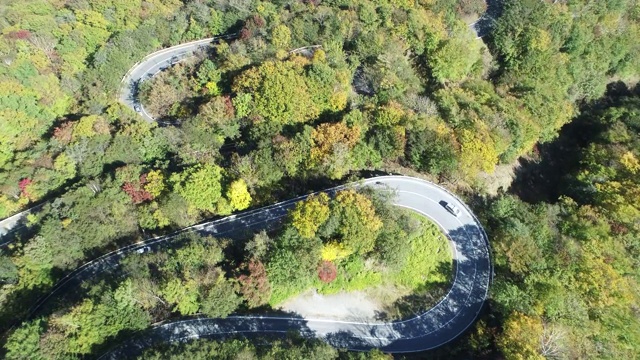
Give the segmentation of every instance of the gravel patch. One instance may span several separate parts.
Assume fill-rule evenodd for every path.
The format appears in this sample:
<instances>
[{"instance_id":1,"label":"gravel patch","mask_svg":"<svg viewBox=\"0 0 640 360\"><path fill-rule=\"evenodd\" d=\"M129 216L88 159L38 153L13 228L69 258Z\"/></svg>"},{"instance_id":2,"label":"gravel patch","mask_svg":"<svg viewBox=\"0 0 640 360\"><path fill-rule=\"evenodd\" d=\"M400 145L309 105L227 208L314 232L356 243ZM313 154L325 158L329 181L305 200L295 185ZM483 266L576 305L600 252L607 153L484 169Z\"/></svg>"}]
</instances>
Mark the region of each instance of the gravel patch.
<instances>
[{"instance_id":1,"label":"gravel patch","mask_svg":"<svg viewBox=\"0 0 640 360\"><path fill-rule=\"evenodd\" d=\"M305 318L341 320L376 320L376 314L383 311L383 306L377 301L363 291L341 292L336 294L326 295L319 294L314 290L304 293L283 303L280 308L285 311L299 314Z\"/></svg>"}]
</instances>

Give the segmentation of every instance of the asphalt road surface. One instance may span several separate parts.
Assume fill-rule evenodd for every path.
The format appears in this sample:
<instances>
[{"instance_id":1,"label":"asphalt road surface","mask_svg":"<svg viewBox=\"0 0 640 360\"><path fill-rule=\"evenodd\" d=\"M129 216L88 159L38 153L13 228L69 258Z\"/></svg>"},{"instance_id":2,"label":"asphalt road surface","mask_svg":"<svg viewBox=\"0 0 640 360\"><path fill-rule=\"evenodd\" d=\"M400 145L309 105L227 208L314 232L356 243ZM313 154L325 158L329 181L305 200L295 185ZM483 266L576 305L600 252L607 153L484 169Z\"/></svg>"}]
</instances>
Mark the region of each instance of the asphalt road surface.
<instances>
[{"instance_id":1,"label":"asphalt road surface","mask_svg":"<svg viewBox=\"0 0 640 360\"><path fill-rule=\"evenodd\" d=\"M193 55L196 51L206 49L211 45L214 40L235 38L237 34L229 34L212 38L208 38L178 45L157 51L147 56L139 62L134 65L122 79L122 86L119 93L119 100L126 105L138 113L146 120L150 122L155 119L145 110L143 104L139 100L138 94L139 86L142 82L151 78L161 71ZM487 0L487 10L480 18L469 26L476 34L477 38L481 38L487 35L491 30L495 21L499 17L502 7L502 0Z\"/></svg>"},{"instance_id":2,"label":"asphalt road surface","mask_svg":"<svg viewBox=\"0 0 640 360\"><path fill-rule=\"evenodd\" d=\"M304 319L293 315L231 316L225 319L200 318L163 324L148 331L145 336L132 340L103 356L114 359L135 355L145 348L158 342L175 341L203 337L219 337L237 334L251 335L270 334L284 334L294 330L305 336L319 337L336 347L357 350L376 348L395 353L429 350L453 340L473 324L487 296L492 274L487 236L476 218L458 198L438 186L418 179L396 176L369 178L364 185L396 190L395 204L418 212L436 222L451 240L455 272L454 280L450 291L437 305L425 312L407 320L385 323L328 320L324 319ZM149 55L139 62L125 75L119 97L122 102L139 113L147 121L154 120L138 100L139 84L178 62L209 46L215 38L208 38L164 49ZM249 233L277 224L297 201L304 200L305 196L182 230L229 238L243 238ZM121 259L131 253L143 251L160 251L174 236L166 236L131 245L105 255L80 267L59 282L48 296L44 297L31 309L31 316L55 295L73 288L85 280L101 272L117 268ZM488 10L478 21L469 25L480 38L489 32L501 6L500 0L488 1ZM442 201L454 204L462 211L458 218L448 212L442 205ZM341 188L326 190L331 194Z\"/></svg>"},{"instance_id":3,"label":"asphalt road surface","mask_svg":"<svg viewBox=\"0 0 640 360\"><path fill-rule=\"evenodd\" d=\"M358 321L302 318L293 314L266 314L259 316L231 316L224 319L200 318L166 323L151 329L105 354L101 358L118 359L139 354L144 349L160 342L179 341L197 338L215 338L236 335L252 336L261 335L283 335L293 330L307 337L318 337L336 347L357 350L376 348L392 353L415 352L436 348L456 338L474 323L486 299L492 276L492 270L488 240L481 225L465 204L452 194L440 187L428 182L414 178L399 176L383 176L369 179L353 186L372 186L384 191L395 190L395 205L413 210L435 221L449 238L452 246L454 269L453 284L444 298L432 308L409 319L392 322L362 322ZM307 197L303 196L298 198L187 229L209 235L229 237L241 236L248 229L255 231L277 223L296 202ZM118 262L124 255L146 247L151 251L157 250L161 243L168 241L171 237L165 237L130 246L107 255L72 277L74 283L108 267L116 267ZM462 211L457 218L444 208L443 201L457 206ZM331 194L344 187L326 190Z\"/></svg>"},{"instance_id":4,"label":"asphalt road surface","mask_svg":"<svg viewBox=\"0 0 640 360\"><path fill-rule=\"evenodd\" d=\"M469 25L474 32L475 32L478 39L487 36L492 30L496 20L499 18L502 12L504 0L486 0L487 7L486 12L482 14L478 20Z\"/></svg>"},{"instance_id":5,"label":"asphalt road surface","mask_svg":"<svg viewBox=\"0 0 640 360\"><path fill-rule=\"evenodd\" d=\"M146 120L150 122L155 119L147 112L139 101L138 96L139 85L144 81L154 76L161 71L191 56L198 50L205 50L211 45L214 40L226 38L232 38L236 36L235 34L230 34L212 38L203 39L183 44L160 50L149 55L133 66L122 79L122 85L119 95L119 100L126 105L138 113Z\"/></svg>"}]
</instances>

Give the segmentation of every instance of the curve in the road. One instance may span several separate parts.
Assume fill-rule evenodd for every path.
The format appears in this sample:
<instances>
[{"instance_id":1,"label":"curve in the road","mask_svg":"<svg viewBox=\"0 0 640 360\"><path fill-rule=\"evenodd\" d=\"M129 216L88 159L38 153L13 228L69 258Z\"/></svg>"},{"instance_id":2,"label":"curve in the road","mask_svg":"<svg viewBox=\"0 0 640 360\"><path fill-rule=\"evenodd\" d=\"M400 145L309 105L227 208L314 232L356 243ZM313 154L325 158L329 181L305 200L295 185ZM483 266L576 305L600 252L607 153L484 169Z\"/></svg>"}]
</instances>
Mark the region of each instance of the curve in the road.
<instances>
[{"instance_id":1,"label":"curve in the road","mask_svg":"<svg viewBox=\"0 0 640 360\"><path fill-rule=\"evenodd\" d=\"M455 277L449 293L435 306L424 313L407 320L389 323L368 323L319 319L302 319L289 316L234 316L223 319L195 319L169 323L153 328L147 337L126 344L110 354L112 358L137 351L157 341L171 341L226 334L263 334L268 333L281 334L293 329L305 334L322 337L334 346L358 350L368 349L374 347L393 352L408 352L432 349L450 341L466 330L475 320L486 298L492 275L488 238L480 223L464 203L443 188L421 180L403 177L382 177L364 181L369 185L382 182L398 190L395 205L412 209L434 220L451 240L454 251ZM192 55L197 50L207 46L215 39L208 38L164 49L149 55L139 62L124 76L119 100L138 112L146 121L154 121L137 99L137 90L140 83L168 67ZM296 202L307 197L303 196L285 202L182 230L231 237L238 232L238 222L244 230L263 228L278 222ZM108 268L115 267L121 258L134 251L145 248L156 250L173 236L168 236L129 246L115 251L82 266L59 282L49 295L37 303L30 313L31 315L52 296L77 282ZM487 33L500 2L494 0L488 2L488 11L477 21L469 25L479 38ZM440 205L438 201L446 201L457 205L463 211L459 217L454 217ZM332 193L344 187L339 187L326 191ZM236 35L222 36L230 38Z\"/></svg>"},{"instance_id":2,"label":"curve in the road","mask_svg":"<svg viewBox=\"0 0 640 360\"><path fill-rule=\"evenodd\" d=\"M216 40L223 39L231 39L236 37L236 34L228 34L224 35L203 39L181 44L160 50L148 55L140 61L135 64L124 76L121 82L122 85L119 92L119 100L126 105L138 113L146 120L150 122L155 119L145 110L143 105L139 102L138 95L139 85L144 81L154 76L161 71L193 55L196 51L205 49Z\"/></svg>"},{"instance_id":3,"label":"curve in the road","mask_svg":"<svg viewBox=\"0 0 640 360\"><path fill-rule=\"evenodd\" d=\"M419 179L401 176L386 176L368 179L352 186L385 186L395 191L394 205L411 209L433 220L447 235L453 247L455 274L451 289L440 302L423 313L406 320L391 322L381 322L341 321L326 319L300 318L293 315L269 314L258 316L231 316L224 319L202 318L171 322L152 328L141 337L124 344L102 357L116 359L137 354L143 349L159 342L176 341L204 337L222 337L232 334L254 335L281 334L294 330L308 337L319 337L336 347L357 350L376 348L395 353L423 351L438 347L456 338L475 322L486 298L492 277L492 270L488 240L487 236L478 220L463 202L451 193L436 185ZM286 215L288 209L308 196L302 196L295 199L191 228L190 230L205 234L227 237L239 229L249 229L256 230L275 223ZM116 266L117 261L125 255L145 246L156 246L169 238L159 238L140 244L136 244L113 253L99 262ZM462 211L456 218L442 206L442 201L454 204ZM331 194L346 187L342 186L327 190Z\"/></svg>"},{"instance_id":4,"label":"curve in the road","mask_svg":"<svg viewBox=\"0 0 640 360\"><path fill-rule=\"evenodd\" d=\"M150 122L155 120L144 108L143 104L138 100L138 93L139 85L144 81L154 76L159 72L191 56L198 50L206 48L216 40L223 39L232 39L237 37L237 34L227 34L225 35L203 39L181 44L160 50L148 55L140 61L135 64L125 75L122 80L122 85L119 92L119 100L130 108L137 112L146 120ZM487 10L474 22L469 25L470 29L476 33L476 38L479 39L487 35L493 26L495 19L499 16L502 5L502 0L487 0Z\"/></svg>"}]
</instances>

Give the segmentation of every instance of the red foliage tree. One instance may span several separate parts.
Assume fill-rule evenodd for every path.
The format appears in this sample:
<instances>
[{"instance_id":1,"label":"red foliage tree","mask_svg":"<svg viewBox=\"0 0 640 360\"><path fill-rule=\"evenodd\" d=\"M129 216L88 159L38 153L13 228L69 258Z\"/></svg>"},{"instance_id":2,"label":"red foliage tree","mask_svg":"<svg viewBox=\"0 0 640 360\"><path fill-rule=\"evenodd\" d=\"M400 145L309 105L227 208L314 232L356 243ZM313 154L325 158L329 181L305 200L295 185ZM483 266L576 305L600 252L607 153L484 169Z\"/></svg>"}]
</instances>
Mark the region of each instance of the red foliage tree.
<instances>
[{"instance_id":1,"label":"red foliage tree","mask_svg":"<svg viewBox=\"0 0 640 360\"><path fill-rule=\"evenodd\" d=\"M336 279L337 275L337 270L335 266L332 262L324 260L320 264L318 268L318 276L320 280L326 283L329 283Z\"/></svg>"},{"instance_id":2,"label":"red foliage tree","mask_svg":"<svg viewBox=\"0 0 640 360\"><path fill-rule=\"evenodd\" d=\"M266 25L266 21L262 16L258 15L254 15L252 19L254 24L255 24L256 28L261 28L265 26Z\"/></svg>"},{"instance_id":3,"label":"red foliage tree","mask_svg":"<svg viewBox=\"0 0 640 360\"><path fill-rule=\"evenodd\" d=\"M18 184L20 190L22 195L27 196L25 197L30 198L30 196L27 190L27 188L31 183L32 185L32 180L28 178L23 178Z\"/></svg>"},{"instance_id":4,"label":"red foliage tree","mask_svg":"<svg viewBox=\"0 0 640 360\"><path fill-rule=\"evenodd\" d=\"M147 183L146 178L146 174L142 174L138 182L125 182L122 187L123 191L129 195L131 199L134 204L139 204L143 202L148 201L153 199L153 195L144 189L144 185Z\"/></svg>"},{"instance_id":5,"label":"red foliage tree","mask_svg":"<svg viewBox=\"0 0 640 360\"><path fill-rule=\"evenodd\" d=\"M252 35L252 31L245 27L241 29L240 34L240 38L241 40L245 40L251 37Z\"/></svg>"},{"instance_id":6,"label":"red foliage tree","mask_svg":"<svg viewBox=\"0 0 640 360\"><path fill-rule=\"evenodd\" d=\"M258 259L251 259L248 264L244 264L242 267L249 273L237 277L240 284L240 290L250 307L257 307L267 303L271 295L271 289L264 265Z\"/></svg>"},{"instance_id":7,"label":"red foliage tree","mask_svg":"<svg viewBox=\"0 0 640 360\"><path fill-rule=\"evenodd\" d=\"M61 143L65 145L70 143L72 139L73 130L74 122L64 122L54 129L53 137Z\"/></svg>"},{"instance_id":8,"label":"red foliage tree","mask_svg":"<svg viewBox=\"0 0 640 360\"><path fill-rule=\"evenodd\" d=\"M12 39L22 39L22 40L30 38L31 34L30 30L22 29L20 30L14 31L9 33L7 36Z\"/></svg>"},{"instance_id":9,"label":"red foliage tree","mask_svg":"<svg viewBox=\"0 0 640 360\"><path fill-rule=\"evenodd\" d=\"M249 38L254 37L259 29L263 28L267 24L264 18L258 15L256 15L251 18L248 18L240 32L240 39L245 40Z\"/></svg>"},{"instance_id":10,"label":"red foliage tree","mask_svg":"<svg viewBox=\"0 0 640 360\"><path fill-rule=\"evenodd\" d=\"M235 115L235 110L233 106L231 98L228 95L223 97L224 101L225 109L225 115L230 118L233 118Z\"/></svg>"}]
</instances>

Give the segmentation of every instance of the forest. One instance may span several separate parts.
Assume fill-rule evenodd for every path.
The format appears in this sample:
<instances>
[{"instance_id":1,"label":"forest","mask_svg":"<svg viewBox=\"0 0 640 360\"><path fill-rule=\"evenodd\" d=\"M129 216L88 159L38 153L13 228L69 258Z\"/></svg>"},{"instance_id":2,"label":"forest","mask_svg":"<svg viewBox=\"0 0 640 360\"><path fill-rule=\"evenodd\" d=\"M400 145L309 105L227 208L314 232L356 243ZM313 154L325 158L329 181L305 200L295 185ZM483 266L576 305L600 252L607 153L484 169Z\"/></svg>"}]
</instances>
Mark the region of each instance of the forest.
<instances>
[{"instance_id":1,"label":"forest","mask_svg":"<svg viewBox=\"0 0 640 360\"><path fill-rule=\"evenodd\" d=\"M347 190L331 198L313 196L292 210L281 228L247 236L242 246L233 241L191 235L179 239L174 247L124 260L119 272L99 278L27 320L28 308L74 268L116 248L192 225L362 178L372 171L394 172L431 179L464 196L488 230L496 272L488 303L476 326L457 340L427 356L531 358L632 358L640 352L640 286L640 87L636 86L640 64L640 6L633 0L590 1L503 0L490 33L479 40L469 26L488 6L481 0L284 1L228 0L104 0L8 0L0 7L0 219L39 205L0 251L0 328L4 333L2 355L9 359L93 357L154 322L202 313L213 317L268 308L311 286L328 293L379 285L388 274L406 293L429 294L435 302L448 283L445 266L452 260L411 250L443 246L437 230L405 213L390 210L388 200L376 193ZM189 41L224 34L235 35L139 84L139 100L157 121L148 122L117 100L122 78L139 59L156 50ZM182 345L144 354L148 358L201 351L251 353L253 357L277 358L239 340L209 344L210 351ZM327 358L354 356L294 340L285 340L289 352L323 351ZM491 192L491 174L505 169L514 172L514 183ZM426 284L415 279L418 271L439 273L440 281ZM402 317L407 309L396 304L389 307L389 318ZM380 272L367 270L365 262L381 263ZM428 260L426 268L411 266Z\"/></svg>"}]
</instances>

